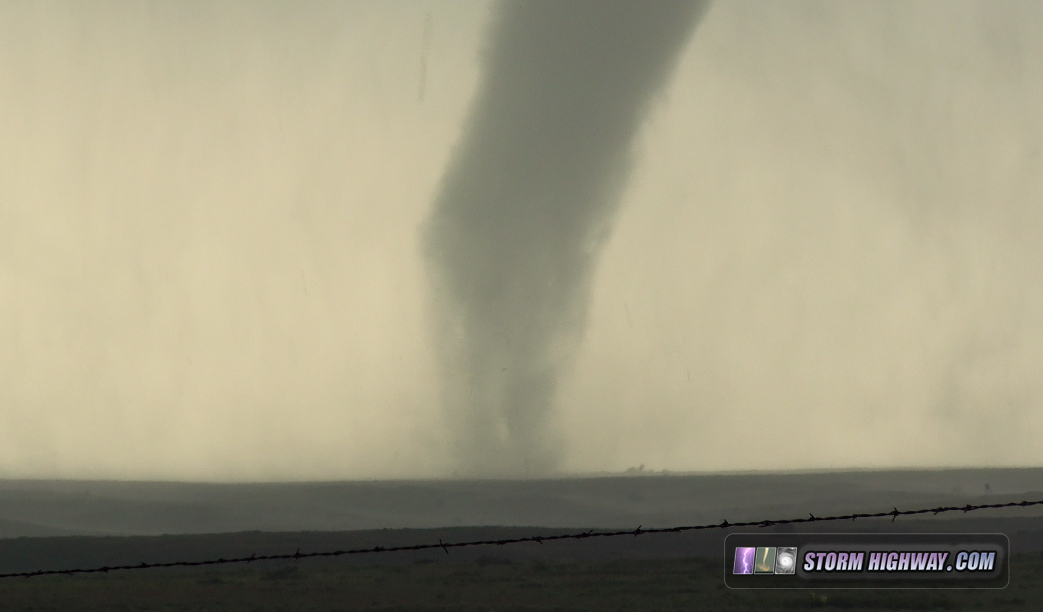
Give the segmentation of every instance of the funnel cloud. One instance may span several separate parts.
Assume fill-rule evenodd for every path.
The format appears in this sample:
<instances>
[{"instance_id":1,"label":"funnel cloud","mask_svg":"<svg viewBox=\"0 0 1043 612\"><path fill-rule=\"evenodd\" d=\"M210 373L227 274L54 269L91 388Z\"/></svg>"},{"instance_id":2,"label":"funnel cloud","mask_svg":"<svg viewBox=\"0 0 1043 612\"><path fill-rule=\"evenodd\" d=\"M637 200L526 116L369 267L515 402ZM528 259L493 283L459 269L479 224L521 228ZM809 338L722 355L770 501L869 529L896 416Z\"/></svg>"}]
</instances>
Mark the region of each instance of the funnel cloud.
<instances>
[{"instance_id":1,"label":"funnel cloud","mask_svg":"<svg viewBox=\"0 0 1043 612\"><path fill-rule=\"evenodd\" d=\"M453 452L461 471L490 475L533 475L553 470L561 457L561 445L552 432L551 419L557 382L573 356L586 319L591 278L626 179L631 144L657 91L662 87L706 7L704 2L680 1L656 3L654 11L642 2L512 2L501 5L493 24L476 101L445 176L426 230L425 245L434 281L438 341L444 376L443 399L453 435Z\"/></svg>"}]
</instances>

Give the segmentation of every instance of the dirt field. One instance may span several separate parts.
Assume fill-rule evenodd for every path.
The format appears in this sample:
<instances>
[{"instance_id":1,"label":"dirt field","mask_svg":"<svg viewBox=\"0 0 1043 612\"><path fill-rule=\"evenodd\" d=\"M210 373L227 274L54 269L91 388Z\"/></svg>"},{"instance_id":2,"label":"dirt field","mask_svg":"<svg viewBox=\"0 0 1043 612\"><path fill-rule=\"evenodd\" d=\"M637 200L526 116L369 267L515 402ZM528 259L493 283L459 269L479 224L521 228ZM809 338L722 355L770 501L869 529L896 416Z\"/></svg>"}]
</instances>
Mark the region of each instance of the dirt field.
<instances>
[{"instance_id":1,"label":"dirt field","mask_svg":"<svg viewBox=\"0 0 1043 612\"><path fill-rule=\"evenodd\" d=\"M1043 498L1043 469L971 469L797 473L714 474L579 477L506 481L475 481L457 480L282 483L195 483L88 481L0 481L0 538L59 535L142 535L224 533L245 531L284 532L492 526L538 526L548 528L625 528L729 522L879 511L1013 501ZM989 516L1040 516L1039 508L993 513Z\"/></svg>"},{"instance_id":2,"label":"dirt field","mask_svg":"<svg viewBox=\"0 0 1043 612\"><path fill-rule=\"evenodd\" d=\"M732 591L723 586L721 561L713 559L651 560L622 560L607 562L513 562L489 557L466 562L420 560L407 564L381 565L316 564L305 561L201 571L146 570L85 577L49 577L0 581L0 609L7 611L52 610L260 611L305 610L328 611L364 610L469 611L635 611L801 609L868 610L1038 610L1043 592L1043 554L1028 554L1012 557L1012 581L1007 589L991 591Z\"/></svg>"},{"instance_id":3,"label":"dirt field","mask_svg":"<svg viewBox=\"0 0 1043 612\"><path fill-rule=\"evenodd\" d=\"M342 483L251 485L182 485L147 483L0 482L0 537L0 573L293 553L508 538L604 529L807 516L807 512L824 513L988 503L1040 498L1041 470L974 471L721 476L666 476L517 482ZM1006 533L1011 540L1011 586L999 591L730 591L723 583L723 539L733 528L658 535L578 540L428 551L219 566L208 569L152 569L87 575L0 579L0 610L164 610L168 611L385 610L630 610L634 611L794 609L877 610L1043 610L1043 518L1038 507L925 516L804 524L799 531ZM978 481L990 483L989 495L970 493ZM762 531L794 531L796 526L782 525Z\"/></svg>"}]
</instances>

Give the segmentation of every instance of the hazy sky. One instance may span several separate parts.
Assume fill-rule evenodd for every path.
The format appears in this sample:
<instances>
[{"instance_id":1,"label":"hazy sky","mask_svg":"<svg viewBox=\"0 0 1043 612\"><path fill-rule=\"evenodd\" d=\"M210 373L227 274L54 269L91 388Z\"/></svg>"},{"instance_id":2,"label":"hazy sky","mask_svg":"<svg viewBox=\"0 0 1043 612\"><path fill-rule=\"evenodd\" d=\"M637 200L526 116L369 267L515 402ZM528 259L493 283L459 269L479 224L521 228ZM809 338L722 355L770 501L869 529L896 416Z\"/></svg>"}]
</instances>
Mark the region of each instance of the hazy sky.
<instances>
[{"instance_id":1,"label":"hazy sky","mask_svg":"<svg viewBox=\"0 0 1043 612\"><path fill-rule=\"evenodd\" d=\"M0 476L213 479L318 479L446 475L453 469L431 326L431 295L420 239L480 82L491 3L0 2ZM637 139L618 214L594 270L586 328L575 359L559 381L550 420L561 441L561 470L652 469L695 470L894 466L1041 465L1043 458L1043 217L1043 4L1036 2L902 2L717 2L707 11Z\"/></svg>"}]
</instances>

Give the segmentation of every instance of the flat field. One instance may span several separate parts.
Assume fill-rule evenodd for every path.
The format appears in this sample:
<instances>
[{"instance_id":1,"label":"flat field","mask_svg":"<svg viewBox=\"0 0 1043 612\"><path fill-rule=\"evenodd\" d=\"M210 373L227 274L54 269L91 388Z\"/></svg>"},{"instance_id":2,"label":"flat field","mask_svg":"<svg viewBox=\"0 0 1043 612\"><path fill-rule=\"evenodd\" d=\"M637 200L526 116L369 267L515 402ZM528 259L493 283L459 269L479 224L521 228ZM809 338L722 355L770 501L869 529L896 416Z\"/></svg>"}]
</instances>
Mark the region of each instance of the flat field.
<instances>
[{"instance_id":1,"label":"flat field","mask_svg":"<svg viewBox=\"0 0 1043 612\"><path fill-rule=\"evenodd\" d=\"M453 481L230 484L46 481L0 481L0 574L281 554L501 539L596 530L661 527L841 514L1043 499L1043 469L964 470L724 475L658 475L567 478L526 481ZM922 590L732 591L723 585L723 538L738 528L497 546L429 550L213 566L0 579L0 611L131 610L198 611L361 610L519 611L832 609L837 610L1043 610L1043 513L1037 506L950 513L768 527L761 531L1007 533L1012 553L1010 586L1001 590Z\"/></svg>"},{"instance_id":2,"label":"flat field","mask_svg":"<svg viewBox=\"0 0 1043 612\"><path fill-rule=\"evenodd\" d=\"M421 559L408 563L380 564L314 563L307 561L269 563L204 570L146 570L87 576L57 576L0 580L0 609L7 611L97 610L126 611L345 611L349 610L472 611L656 611L804 609L861 611L940 610L1039 610L1043 597L1043 553L1013 555L1010 586L1001 590L919 590L733 591L723 585L721 560L706 558L658 560L567 561L512 561L488 556L464 562Z\"/></svg>"}]
</instances>

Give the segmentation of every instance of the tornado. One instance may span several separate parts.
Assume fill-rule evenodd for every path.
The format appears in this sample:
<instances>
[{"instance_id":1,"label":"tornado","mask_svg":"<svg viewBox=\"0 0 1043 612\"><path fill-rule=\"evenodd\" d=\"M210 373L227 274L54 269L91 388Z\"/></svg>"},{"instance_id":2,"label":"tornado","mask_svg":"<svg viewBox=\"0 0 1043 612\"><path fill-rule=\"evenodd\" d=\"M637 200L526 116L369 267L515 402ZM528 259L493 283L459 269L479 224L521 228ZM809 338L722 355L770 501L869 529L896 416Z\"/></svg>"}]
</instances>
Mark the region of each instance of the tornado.
<instances>
[{"instance_id":1,"label":"tornado","mask_svg":"<svg viewBox=\"0 0 1043 612\"><path fill-rule=\"evenodd\" d=\"M434 332L442 376L442 401L449 428L452 456L457 474L481 477L535 477L556 471L565 455L562 436L552 427L557 382L573 360L584 331L592 279L599 253L608 236L631 165L631 146L656 95L667 82L680 55L706 9L707 1L574 0L555 2L507 1L496 7L485 48L478 91L424 227L422 241L432 287Z\"/></svg>"}]
</instances>

